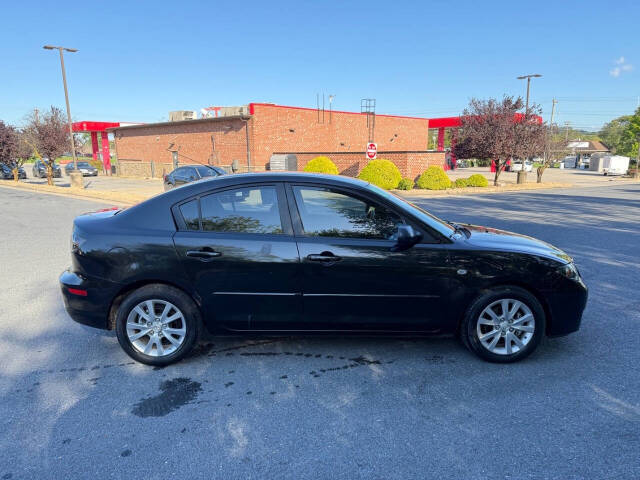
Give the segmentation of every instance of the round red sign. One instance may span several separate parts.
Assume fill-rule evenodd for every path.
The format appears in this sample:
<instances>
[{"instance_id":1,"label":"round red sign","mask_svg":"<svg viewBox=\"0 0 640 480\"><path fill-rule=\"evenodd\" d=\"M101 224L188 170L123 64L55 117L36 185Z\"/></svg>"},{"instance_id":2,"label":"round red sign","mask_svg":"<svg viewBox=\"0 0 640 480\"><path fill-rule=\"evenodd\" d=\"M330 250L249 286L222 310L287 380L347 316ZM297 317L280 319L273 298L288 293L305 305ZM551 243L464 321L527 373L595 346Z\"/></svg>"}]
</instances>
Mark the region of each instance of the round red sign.
<instances>
[{"instance_id":1,"label":"round red sign","mask_svg":"<svg viewBox=\"0 0 640 480\"><path fill-rule=\"evenodd\" d=\"M367 146L366 154L368 159L375 159L377 155L377 144L375 143L368 143Z\"/></svg>"}]
</instances>

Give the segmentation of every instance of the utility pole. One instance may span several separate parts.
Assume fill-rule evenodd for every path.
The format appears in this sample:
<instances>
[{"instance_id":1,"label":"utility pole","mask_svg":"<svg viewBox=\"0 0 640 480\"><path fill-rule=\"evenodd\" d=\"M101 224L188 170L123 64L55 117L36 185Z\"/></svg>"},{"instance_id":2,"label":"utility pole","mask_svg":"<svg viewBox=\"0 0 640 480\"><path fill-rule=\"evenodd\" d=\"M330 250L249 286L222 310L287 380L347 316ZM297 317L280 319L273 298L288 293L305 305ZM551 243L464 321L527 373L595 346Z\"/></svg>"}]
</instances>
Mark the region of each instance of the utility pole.
<instances>
[{"instance_id":1,"label":"utility pole","mask_svg":"<svg viewBox=\"0 0 640 480\"><path fill-rule=\"evenodd\" d=\"M43 48L47 50L52 50L56 49L59 51L65 97L67 114L68 118L68 123L71 142L71 146L74 168L74 172L78 172L77 161L75 149L75 144L73 135L72 120L70 109L68 90L67 85L63 51L74 53L78 51L77 49L69 48L58 46L45 45ZM54 161L54 159L49 159L50 163Z\"/></svg>"},{"instance_id":2,"label":"utility pole","mask_svg":"<svg viewBox=\"0 0 640 480\"><path fill-rule=\"evenodd\" d=\"M38 124L39 122L39 111L37 107L35 108L34 109L34 115L35 123Z\"/></svg>"},{"instance_id":3,"label":"utility pole","mask_svg":"<svg viewBox=\"0 0 640 480\"><path fill-rule=\"evenodd\" d=\"M550 150L551 141L553 133L553 123L555 108L557 101L554 97L552 100L552 107L549 126L549 130L547 140L547 148L545 154L549 156L549 158L545 158L545 165L551 161L552 152Z\"/></svg>"},{"instance_id":4,"label":"utility pole","mask_svg":"<svg viewBox=\"0 0 640 480\"><path fill-rule=\"evenodd\" d=\"M553 125L553 122L555 107L557 103L557 99L553 98L552 103L552 108L550 120L550 127L554 126Z\"/></svg>"}]
</instances>

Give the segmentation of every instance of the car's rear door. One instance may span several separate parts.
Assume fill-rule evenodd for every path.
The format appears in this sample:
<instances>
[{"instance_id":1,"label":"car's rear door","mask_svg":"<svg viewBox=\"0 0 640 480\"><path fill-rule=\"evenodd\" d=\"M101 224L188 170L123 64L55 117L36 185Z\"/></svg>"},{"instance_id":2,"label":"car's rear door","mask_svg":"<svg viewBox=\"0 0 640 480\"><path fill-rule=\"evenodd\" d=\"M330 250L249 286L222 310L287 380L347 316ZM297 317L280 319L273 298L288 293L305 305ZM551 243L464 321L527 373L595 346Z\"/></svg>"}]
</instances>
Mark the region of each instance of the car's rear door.
<instances>
[{"instance_id":1,"label":"car's rear door","mask_svg":"<svg viewBox=\"0 0 640 480\"><path fill-rule=\"evenodd\" d=\"M209 192L174 206L173 210L179 229L173 238L179 256L201 299L207 321L214 325L235 329L290 329L301 317L301 290L299 258L282 183L269 183L227 187Z\"/></svg>"},{"instance_id":2,"label":"car's rear door","mask_svg":"<svg viewBox=\"0 0 640 480\"><path fill-rule=\"evenodd\" d=\"M405 251L392 252L397 225L411 222L400 212L370 196L340 188L305 184L290 184L287 190L303 273L303 300L304 328L312 330L355 330L436 331L442 328L446 315L446 302L450 284L450 265L447 246L425 231L423 242Z\"/></svg>"}]
</instances>

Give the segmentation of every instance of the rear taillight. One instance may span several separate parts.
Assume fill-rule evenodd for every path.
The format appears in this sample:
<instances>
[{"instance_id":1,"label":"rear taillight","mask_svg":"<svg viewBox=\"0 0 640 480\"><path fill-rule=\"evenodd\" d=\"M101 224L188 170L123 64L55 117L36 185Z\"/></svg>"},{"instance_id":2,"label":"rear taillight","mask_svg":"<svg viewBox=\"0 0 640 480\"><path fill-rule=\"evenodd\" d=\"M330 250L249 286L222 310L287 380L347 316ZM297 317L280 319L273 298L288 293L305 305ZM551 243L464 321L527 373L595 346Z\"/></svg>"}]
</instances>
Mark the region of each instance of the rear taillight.
<instances>
[{"instance_id":1,"label":"rear taillight","mask_svg":"<svg viewBox=\"0 0 640 480\"><path fill-rule=\"evenodd\" d=\"M79 289L68 287L68 289L69 293L80 296L87 296L87 290Z\"/></svg>"}]
</instances>

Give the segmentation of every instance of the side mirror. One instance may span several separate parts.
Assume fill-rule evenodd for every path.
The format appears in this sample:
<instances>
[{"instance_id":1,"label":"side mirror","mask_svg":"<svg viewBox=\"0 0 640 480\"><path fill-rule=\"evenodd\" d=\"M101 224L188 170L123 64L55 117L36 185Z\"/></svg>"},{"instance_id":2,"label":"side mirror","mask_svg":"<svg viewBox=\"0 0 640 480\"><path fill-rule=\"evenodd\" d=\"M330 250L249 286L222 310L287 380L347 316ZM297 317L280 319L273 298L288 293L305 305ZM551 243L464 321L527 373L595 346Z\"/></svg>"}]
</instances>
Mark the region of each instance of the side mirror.
<instances>
[{"instance_id":1,"label":"side mirror","mask_svg":"<svg viewBox=\"0 0 640 480\"><path fill-rule=\"evenodd\" d=\"M423 236L420 232L415 231L412 226L404 224L398 226L396 237L396 244L390 250L394 252L403 251L409 249L422 240Z\"/></svg>"}]
</instances>

